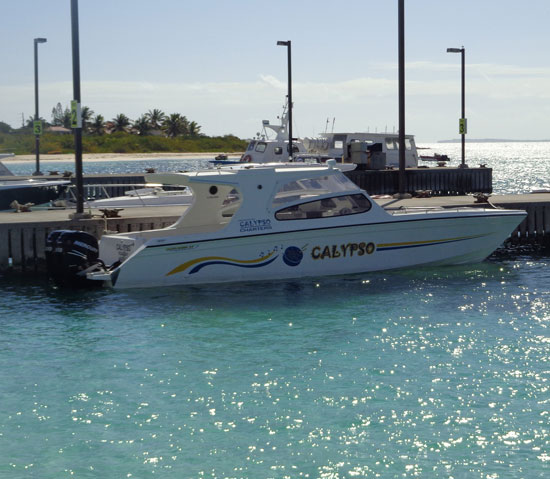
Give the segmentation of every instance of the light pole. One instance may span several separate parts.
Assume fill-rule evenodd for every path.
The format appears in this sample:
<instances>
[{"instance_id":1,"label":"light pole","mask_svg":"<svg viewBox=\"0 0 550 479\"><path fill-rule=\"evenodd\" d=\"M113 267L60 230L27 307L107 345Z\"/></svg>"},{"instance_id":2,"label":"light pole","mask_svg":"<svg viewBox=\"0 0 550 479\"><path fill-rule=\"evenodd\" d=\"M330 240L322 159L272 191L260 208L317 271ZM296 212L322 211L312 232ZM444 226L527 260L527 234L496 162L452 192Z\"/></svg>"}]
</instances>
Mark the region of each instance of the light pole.
<instances>
[{"instance_id":1,"label":"light pole","mask_svg":"<svg viewBox=\"0 0 550 479\"><path fill-rule=\"evenodd\" d=\"M460 168L467 168L467 165L465 163L465 136L467 132L467 121L465 115L465 48L463 47L461 48L447 48L447 53L461 53L461 117L459 121L459 133L461 134L462 150L462 156Z\"/></svg>"},{"instance_id":2,"label":"light pole","mask_svg":"<svg viewBox=\"0 0 550 479\"><path fill-rule=\"evenodd\" d=\"M39 121L39 106L38 83L38 44L47 42L47 38L34 38L34 66L35 88L35 115L34 119L36 123ZM40 171L39 157L40 139L40 135L42 131L41 125L39 126L37 131L36 127L32 126L35 133L35 143L36 165L36 170L32 175L43 175Z\"/></svg>"},{"instance_id":3,"label":"light pole","mask_svg":"<svg viewBox=\"0 0 550 479\"><path fill-rule=\"evenodd\" d=\"M289 156L291 159L293 155L292 132L292 86L291 63L291 41L290 40L286 41L277 41L277 46L286 46L288 55L288 128L289 146L288 144L289 152Z\"/></svg>"}]
</instances>

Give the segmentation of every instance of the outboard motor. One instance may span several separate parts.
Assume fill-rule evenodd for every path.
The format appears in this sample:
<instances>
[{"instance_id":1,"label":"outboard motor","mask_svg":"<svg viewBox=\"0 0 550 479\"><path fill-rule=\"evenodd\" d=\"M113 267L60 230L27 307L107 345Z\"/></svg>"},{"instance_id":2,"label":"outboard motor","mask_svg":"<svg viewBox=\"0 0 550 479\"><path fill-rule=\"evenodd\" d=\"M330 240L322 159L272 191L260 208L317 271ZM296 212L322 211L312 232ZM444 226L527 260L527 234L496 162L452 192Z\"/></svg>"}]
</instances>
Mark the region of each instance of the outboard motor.
<instances>
[{"instance_id":1,"label":"outboard motor","mask_svg":"<svg viewBox=\"0 0 550 479\"><path fill-rule=\"evenodd\" d=\"M46 241L46 259L48 275L58 284L66 286L81 286L91 283L97 284L98 282L87 281L83 272L94 265L98 265L102 263L98 258L99 248L97 239L92 235L83 231L65 230L57 230L50 233Z\"/></svg>"}]
</instances>

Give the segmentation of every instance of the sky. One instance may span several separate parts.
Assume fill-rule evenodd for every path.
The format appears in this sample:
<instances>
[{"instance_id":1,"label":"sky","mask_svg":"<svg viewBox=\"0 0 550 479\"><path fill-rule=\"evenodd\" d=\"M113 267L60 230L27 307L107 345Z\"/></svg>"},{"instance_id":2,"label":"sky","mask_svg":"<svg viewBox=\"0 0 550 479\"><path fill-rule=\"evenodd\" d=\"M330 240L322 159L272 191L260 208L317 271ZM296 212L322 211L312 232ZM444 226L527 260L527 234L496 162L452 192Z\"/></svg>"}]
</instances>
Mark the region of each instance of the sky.
<instances>
[{"instance_id":1,"label":"sky","mask_svg":"<svg viewBox=\"0 0 550 479\"><path fill-rule=\"evenodd\" d=\"M292 42L292 69L294 136L311 137L326 131L398 131L398 0L278 0L274 2L243 0L79 0L81 103L109 119L122 112L133 120L155 107L167 113L180 113L197 122L208 136L232 134L249 139L260 131L263 118L276 123L287 94L287 48L275 45L280 40ZM550 139L550 0L405 0L405 20L406 134L414 134L418 143L458 138L458 121L461 111L460 54L446 52L447 47L466 48L466 112L469 138ZM50 122L52 109L58 102L67 107L73 97L70 0L0 0L2 24L0 31L0 120L16 127L34 114L34 75L33 38L46 37L47 43L39 45L39 115Z\"/></svg>"}]
</instances>

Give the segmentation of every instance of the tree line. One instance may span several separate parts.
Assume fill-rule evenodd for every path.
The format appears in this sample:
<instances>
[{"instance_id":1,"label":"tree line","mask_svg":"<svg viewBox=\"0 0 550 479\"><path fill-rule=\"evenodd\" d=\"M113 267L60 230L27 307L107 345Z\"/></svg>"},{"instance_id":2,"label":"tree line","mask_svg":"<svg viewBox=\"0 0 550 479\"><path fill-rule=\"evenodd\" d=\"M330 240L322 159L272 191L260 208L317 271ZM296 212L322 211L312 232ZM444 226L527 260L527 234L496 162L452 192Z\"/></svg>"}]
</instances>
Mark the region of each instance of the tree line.
<instances>
[{"instance_id":1,"label":"tree line","mask_svg":"<svg viewBox=\"0 0 550 479\"><path fill-rule=\"evenodd\" d=\"M106 133L125 132L143 136L161 133L170 138L181 137L195 138L204 136L201 132L201 127L197 122L188 120L186 116L178 113L165 114L161 109L153 109L139 116L136 120L132 120L123 113L117 114L112 120L107 121L102 114L97 114L87 106L83 106L81 112L83 132L93 135L102 135ZM48 122L41 118L46 127L51 126L59 126L71 129L71 112L68 107L64 107L58 102L51 112L52 121ZM25 127L32 129L34 118L30 117L27 121Z\"/></svg>"}]
</instances>

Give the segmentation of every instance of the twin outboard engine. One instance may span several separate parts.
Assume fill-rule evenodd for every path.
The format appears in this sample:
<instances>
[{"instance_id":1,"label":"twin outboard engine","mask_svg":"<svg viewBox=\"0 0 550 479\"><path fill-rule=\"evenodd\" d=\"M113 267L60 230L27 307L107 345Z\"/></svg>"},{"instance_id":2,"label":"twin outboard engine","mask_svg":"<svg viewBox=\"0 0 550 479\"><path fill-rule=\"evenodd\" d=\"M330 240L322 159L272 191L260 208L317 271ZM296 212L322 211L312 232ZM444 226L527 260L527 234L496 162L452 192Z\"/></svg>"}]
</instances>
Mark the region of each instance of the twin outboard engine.
<instances>
[{"instance_id":1,"label":"twin outboard engine","mask_svg":"<svg viewBox=\"0 0 550 479\"><path fill-rule=\"evenodd\" d=\"M46 241L45 253L48 275L58 284L66 286L79 286L88 285L91 283L97 284L102 282L90 281L86 280L86 272L96 266L98 266L103 263L98 259L99 249L97 239L92 235L83 231L65 230L55 230L50 233Z\"/></svg>"}]
</instances>

